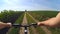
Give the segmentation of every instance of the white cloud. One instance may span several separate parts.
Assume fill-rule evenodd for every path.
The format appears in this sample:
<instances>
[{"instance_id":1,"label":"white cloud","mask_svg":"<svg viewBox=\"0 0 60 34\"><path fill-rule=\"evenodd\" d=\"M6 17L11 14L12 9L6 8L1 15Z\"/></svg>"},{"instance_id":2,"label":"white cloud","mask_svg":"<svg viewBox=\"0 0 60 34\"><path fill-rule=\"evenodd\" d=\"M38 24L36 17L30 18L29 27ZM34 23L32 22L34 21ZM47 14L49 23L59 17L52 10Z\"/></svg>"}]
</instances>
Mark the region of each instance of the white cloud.
<instances>
[{"instance_id":1,"label":"white cloud","mask_svg":"<svg viewBox=\"0 0 60 34\"><path fill-rule=\"evenodd\" d=\"M55 10L52 8L47 6L45 6L41 4L38 4L38 3L34 3L34 0L4 0L4 2L5 4L1 8L0 10L3 10L6 9L9 10L10 8L11 10L25 10L26 8L27 10ZM27 5L24 5L25 2L28 3ZM29 3L29 2L31 2ZM48 3L49 3L49 2ZM29 5L28 4L29 4Z\"/></svg>"}]
</instances>

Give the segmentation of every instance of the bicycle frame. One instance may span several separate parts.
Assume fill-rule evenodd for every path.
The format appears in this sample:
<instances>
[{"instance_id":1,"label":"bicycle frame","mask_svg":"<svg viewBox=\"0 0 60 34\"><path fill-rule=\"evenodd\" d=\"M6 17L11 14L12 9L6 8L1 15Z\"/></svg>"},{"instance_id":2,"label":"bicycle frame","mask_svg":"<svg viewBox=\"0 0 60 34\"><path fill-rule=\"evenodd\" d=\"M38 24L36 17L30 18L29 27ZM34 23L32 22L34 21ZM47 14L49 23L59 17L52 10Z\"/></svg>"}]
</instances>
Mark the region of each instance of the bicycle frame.
<instances>
[{"instance_id":1,"label":"bicycle frame","mask_svg":"<svg viewBox=\"0 0 60 34\"><path fill-rule=\"evenodd\" d=\"M38 24L36 23L31 23L33 24L26 25L16 24L12 24L13 27L24 27L24 33L27 34L28 34L28 32L27 28L31 26L36 26Z\"/></svg>"}]
</instances>

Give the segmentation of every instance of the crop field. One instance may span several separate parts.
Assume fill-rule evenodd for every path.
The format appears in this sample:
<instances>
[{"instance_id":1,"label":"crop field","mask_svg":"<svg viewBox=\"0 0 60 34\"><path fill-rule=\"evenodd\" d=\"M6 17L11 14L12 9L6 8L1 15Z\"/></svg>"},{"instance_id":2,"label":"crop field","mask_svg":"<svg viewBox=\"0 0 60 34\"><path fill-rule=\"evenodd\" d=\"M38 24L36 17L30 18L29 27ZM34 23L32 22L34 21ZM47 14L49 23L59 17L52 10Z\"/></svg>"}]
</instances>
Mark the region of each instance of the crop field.
<instances>
[{"instance_id":1,"label":"crop field","mask_svg":"<svg viewBox=\"0 0 60 34\"><path fill-rule=\"evenodd\" d=\"M36 20L43 21L56 16L58 12L56 11L29 11L28 13L33 16ZM47 27L49 31L50 30L52 33L53 34L60 34L60 28L55 28ZM44 34L46 33L43 31L44 30L39 27L36 28L40 34ZM34 22L30 20L32 18L27 18L31 21L28 22ZM43 32L44 32L45 33L43 33Z\"/></svg>"},{"instance_id":2,"label":"crop field","mask_svg":"<svg viewBox=\"0 0 60 34\"><path fill-rule=\"evenodd\" d=\"M27 18L28 24L35 23L36 23L27 13ZM39 27L36 27L36 31L37 29L39 34L43 34L46 33ZM30 30L30 34L34 34L34 33L32 29L32 27L30 27L29 30ZM44 32L44 33L43 33L43 32Z\"/></svg>"},{"instance_id":3,"label":"crop field","mask_svg":"<svg viewBox=\"0 0 60 34\"><path fill-rule=\"evenodd\" d=\"M20 11L15 11L9 10L11 11L4 10L4 12L1 12L0 15L0 21L5 22L3 23L11 22L13 24L15 23L18 24L16 23L20 24L21 23L24 16L24 12ZM5 28L0 30L0 34L18 34L18 32L19 28L15 28L14 27L10 28Z\"/></svg>"},{"instance_id":4,"label":"crop field","mask_svg":"<svg viewBox=\"0 0 60 34\"><path fill-rule=\"evenodd\" d=\"M31 24L31 23L36 23L36 21L43 21L56 16L58 14L58 11L25 11L25 12L24 11L13 11L13 10L9 10L9 11L5 10L3 12L0 13L0 21L4 22L4 23L11 22L12 24L22 24L23 19L25 14L25 19L27 21L28 24ZM47 34L46 30L51 32L48 32L49 34L60 34L60 28L51 28L51 27L42 28L42 27L38 26L37 27L29 27L29 32L30 32L30 34ZM19 27L19 28L14 28L14 27L11 27L11 28L5 28L0 30L0 34L21 34L19 32L22 29ZM46 28L48 28L46 29ZM26 19L27 19L27 20ZM45 29L45 30L44 30ZM47 30L48 29L48 30ZM3 33L2 33L3 32Z\"/></svg>"}]
</instances>

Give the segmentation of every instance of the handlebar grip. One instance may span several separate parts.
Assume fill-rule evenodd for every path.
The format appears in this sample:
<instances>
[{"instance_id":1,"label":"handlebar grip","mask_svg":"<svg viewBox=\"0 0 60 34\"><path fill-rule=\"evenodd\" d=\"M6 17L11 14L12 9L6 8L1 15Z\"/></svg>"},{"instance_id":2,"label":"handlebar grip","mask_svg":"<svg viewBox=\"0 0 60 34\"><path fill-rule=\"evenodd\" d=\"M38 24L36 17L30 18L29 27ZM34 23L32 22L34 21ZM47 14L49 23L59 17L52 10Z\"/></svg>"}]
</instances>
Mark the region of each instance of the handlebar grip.
<instances>
[{"instance_id":1,"label":"handlebar grip","mask_svg":"<svg viewBox=\"0 0 60 34\"><path fill-rule=\"evenodd\" d=\"M37 23L32 23L32 25L36 28L37 27Z\"/></svg>"},{"instance_id":2,"label":"handlebar grip","mask_svg":"<svg viewBox=\"0 0 60 34\"><path fill-rule=\"evenodd\" d=\"M37 23L32 23L32 25L37 25Z\"/></svg>"},{"instance_id":3,"label":"handlebar grip","mask_svg":"<svg viewBox=\"0 0 60 34\"><path fill-rule=\"evenodd\" d=\"M20 26L20 24L12 24L12 26Z\"/></svg>"},{"instance_id":4,"label":"handlebar grip","mask_svg":"<svg viewBox=\"0 0 60 34\"><path fill-rule=\"evenodd\" d=\"M22 25L18 24L12 24L13 27L20 27Z\"/></svg>"}]
</instances>

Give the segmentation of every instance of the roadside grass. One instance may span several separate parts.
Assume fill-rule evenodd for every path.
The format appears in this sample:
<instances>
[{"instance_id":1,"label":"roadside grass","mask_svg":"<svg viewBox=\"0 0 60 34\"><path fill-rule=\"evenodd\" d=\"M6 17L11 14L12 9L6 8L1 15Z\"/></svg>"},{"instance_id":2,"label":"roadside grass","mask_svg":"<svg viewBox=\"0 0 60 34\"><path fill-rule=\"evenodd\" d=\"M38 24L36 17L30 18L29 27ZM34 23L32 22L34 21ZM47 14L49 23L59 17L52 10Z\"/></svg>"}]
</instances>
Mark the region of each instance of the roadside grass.
<instances>
[{"instance_id":1,"label":"roadside grass","mask_svg":"<svg viewBox=\"0 0 60 34\"><path fill-rule=\"evenodd\" d=\"M35 23L36 23L27 13L27 16L28 24ZM35 28L38 32L40 34L45 34L45 32L41 29L43 28L40 28L39 26ZM29 28L30 30L30 34L34 34L31 27Z\"/></svg>"},{"instance_id":2,"label":"roadside grass","mask_svg":"<svg viewBox=\"0 0 60 34\"><path fill-rule=\"evenodd\" d=\"M58 12L56 11L30 11L32 12L27 12L29 13L36 19L40 21L43 21L56 16ZM52 28L48 27L48 28L52 33L53 34L60 34L60 28ZM41 31L41 30L40 29L40 31Z\"/></svg>"},{"instance_id":3,"label":"roadside grass","mask_svg":"<svg viewBox=\"0 0 60 34\"><path fill-rule=\"evenodd\" d=\"M27 13L26 15L28 23L28 24L35 23L33 19L32 21L32 19ZM29 30L30 34L34 34L31 27L29 27Z\"/></svg>"},{"instance_id":4,"label":"roadside grass","mask_svg":"<svg viewBox=\"0 0 60 34\"><path fill-rule=\"evenodd\" d=\"M12 27L8 34L19 34L20 27L18 28L16 28ZM24 12L16 21L14 24L21 24L24 16Z\"/></svg>"}]
</instances>

